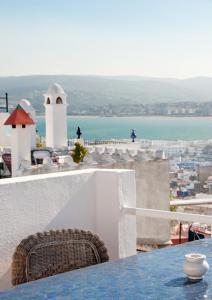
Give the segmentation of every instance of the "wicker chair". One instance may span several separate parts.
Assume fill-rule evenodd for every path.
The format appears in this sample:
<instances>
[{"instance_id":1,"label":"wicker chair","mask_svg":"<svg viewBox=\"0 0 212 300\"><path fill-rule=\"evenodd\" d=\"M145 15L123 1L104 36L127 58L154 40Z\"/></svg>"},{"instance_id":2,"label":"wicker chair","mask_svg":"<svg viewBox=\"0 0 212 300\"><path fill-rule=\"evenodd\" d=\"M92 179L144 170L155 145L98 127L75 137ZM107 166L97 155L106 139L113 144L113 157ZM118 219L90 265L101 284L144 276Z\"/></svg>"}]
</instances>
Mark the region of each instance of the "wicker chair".
<instances>
[{"instance_id":1,"label":"wicker chair","mask_svg":"<svg viewBox=\"0 0 212 300\"><path fill-rule=\"evenodd\" d=\"M67 229L69 230L61 230L38 233L36 235L32 235L22 241L17 247L13 257L12 268L12 284L16 285L34 280L77 269L96 264L105 262L109 260L108 254L103 242L95 235L88 231Z\"/></svg>"}]
</instances>

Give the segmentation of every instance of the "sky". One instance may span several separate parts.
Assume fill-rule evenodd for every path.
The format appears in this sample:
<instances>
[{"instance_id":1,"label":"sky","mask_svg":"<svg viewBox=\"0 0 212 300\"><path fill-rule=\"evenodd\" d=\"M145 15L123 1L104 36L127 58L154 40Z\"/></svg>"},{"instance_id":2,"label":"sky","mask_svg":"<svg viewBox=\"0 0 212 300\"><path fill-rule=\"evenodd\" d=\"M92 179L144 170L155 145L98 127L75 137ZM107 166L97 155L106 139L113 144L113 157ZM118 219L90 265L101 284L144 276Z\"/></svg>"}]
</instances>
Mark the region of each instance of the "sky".
<instances>
[{"instance_id":1,"label":"sky","mask_svg":"<svg viewBox=\"0 0 212 300\"><path fill-rule=\"evenodd\" d=\"M212 0L0 0L0 76L39 74L120 75L135 75L142 76L183 78L199 76L212 76Z\"/></svg>"}]
</instances>

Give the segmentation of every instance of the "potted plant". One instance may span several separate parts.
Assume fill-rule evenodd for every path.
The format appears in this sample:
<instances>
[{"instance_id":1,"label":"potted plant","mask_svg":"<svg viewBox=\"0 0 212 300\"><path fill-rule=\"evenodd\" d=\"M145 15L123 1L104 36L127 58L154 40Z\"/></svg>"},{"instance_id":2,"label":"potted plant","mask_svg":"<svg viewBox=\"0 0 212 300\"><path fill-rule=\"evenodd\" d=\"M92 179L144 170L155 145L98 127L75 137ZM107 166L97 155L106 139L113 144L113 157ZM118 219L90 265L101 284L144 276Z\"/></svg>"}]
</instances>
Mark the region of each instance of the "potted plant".
<instances>
[{"instance_id":1,"label":"potted plant","mask_svg":"<svg viewBox=\"0 0 212 300\"><path fill-rule=\"evenodd\" d=\"M77 142L73 145L75 145L75 147L72 151L71 155L73 159L74 162L79 164L88 153L88 151L81 143Z\"/></svg>"}]
</instances>

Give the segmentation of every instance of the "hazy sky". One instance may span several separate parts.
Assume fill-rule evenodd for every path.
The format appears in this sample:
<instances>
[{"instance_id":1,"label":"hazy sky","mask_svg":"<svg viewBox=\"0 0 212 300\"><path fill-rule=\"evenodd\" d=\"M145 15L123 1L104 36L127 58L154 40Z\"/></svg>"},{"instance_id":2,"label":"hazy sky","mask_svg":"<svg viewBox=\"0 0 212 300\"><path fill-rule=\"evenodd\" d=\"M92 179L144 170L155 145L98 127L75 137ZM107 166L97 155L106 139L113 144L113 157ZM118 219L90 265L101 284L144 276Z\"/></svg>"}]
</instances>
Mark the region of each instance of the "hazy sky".
<instances>
[{"instance_id":1,"label":"hazy sky","mask_svg":"<svg viewBox=\"0 0 212 300\"><path fill-rule=\"evenodd\" d=\"M0 0L0 76L9 75L36 74L88 74L111 75L136 75L166 77L212 76L212 0Z\"/></svg>"}]
</instances>

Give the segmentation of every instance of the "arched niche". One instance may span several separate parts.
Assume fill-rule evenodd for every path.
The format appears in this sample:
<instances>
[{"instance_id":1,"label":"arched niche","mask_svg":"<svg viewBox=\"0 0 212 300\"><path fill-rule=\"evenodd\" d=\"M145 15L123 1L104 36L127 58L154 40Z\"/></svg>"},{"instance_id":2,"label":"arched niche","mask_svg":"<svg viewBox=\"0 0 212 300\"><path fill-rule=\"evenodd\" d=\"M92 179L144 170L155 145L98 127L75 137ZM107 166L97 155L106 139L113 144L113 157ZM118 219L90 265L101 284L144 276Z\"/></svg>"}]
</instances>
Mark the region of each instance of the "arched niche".
<instances>
[{"instance_id":1,"label":"arched niche","mask_svg":"<svg viewBox=\"0 0 212 300\"><path fill-rule=\"evenodd\" d=\"M56 100L56 104L62 104L63 102L61 97L58 97Z\"/></svg>"},{"instance_id":2,"label":"arched niche","mask_svg":"<svg viewBox=\"0 0 212 300\"><path fill-rule=\"evenodd\" d=\"M48 97L46 101L46 104L50 104L50 98Z\"/></svg>"}]
</instances>

